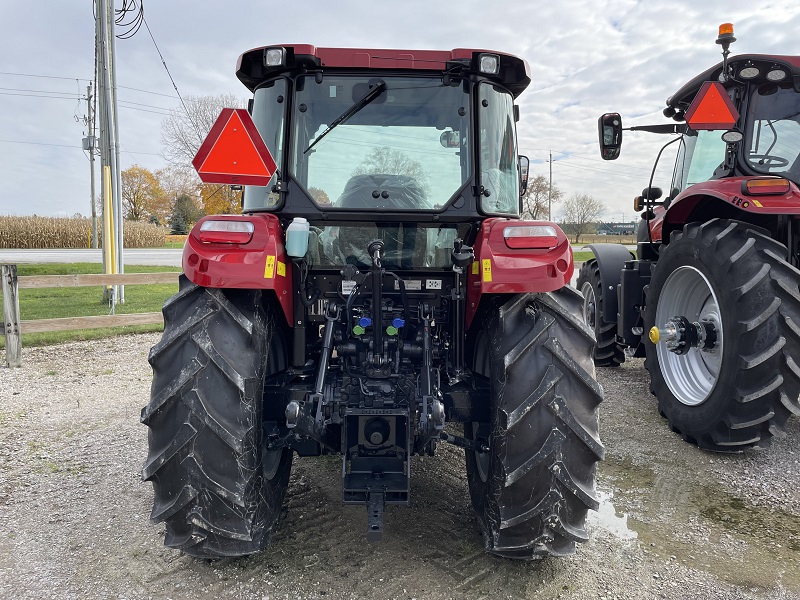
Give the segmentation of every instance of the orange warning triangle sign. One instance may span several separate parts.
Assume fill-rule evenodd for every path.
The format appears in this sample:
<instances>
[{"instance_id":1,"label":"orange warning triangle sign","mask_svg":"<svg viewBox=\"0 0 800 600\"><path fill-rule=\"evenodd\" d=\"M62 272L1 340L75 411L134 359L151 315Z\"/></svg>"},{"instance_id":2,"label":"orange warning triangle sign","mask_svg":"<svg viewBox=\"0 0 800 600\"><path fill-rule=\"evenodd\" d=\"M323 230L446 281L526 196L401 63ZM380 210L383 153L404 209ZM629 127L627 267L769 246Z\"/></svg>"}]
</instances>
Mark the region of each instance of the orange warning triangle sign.
<instances>
[{"instance_id":1,"label":"orange warning triangle sign","mask_svg":"<svg viewBox=\"0 0 800 600\"><path fill-rule=\"evenodd\" d=\"M238 184L266 186L277 168L276 164L246 109L223 109L192 162L202 181L206 183Z\"/></svg>"},{"instance_id":2,"label":"orange warning triangle sign","mask_svg":"<svg viewBox=\"0 0 800 600\"><path fill-rule=\"evenodd\" d=\"M701 88L686 113L686 122L695 131L706 130L729 129L735 125L739 117L738 112L722 84L718 82L705 82Z\"/></svg>"}]
</instances>

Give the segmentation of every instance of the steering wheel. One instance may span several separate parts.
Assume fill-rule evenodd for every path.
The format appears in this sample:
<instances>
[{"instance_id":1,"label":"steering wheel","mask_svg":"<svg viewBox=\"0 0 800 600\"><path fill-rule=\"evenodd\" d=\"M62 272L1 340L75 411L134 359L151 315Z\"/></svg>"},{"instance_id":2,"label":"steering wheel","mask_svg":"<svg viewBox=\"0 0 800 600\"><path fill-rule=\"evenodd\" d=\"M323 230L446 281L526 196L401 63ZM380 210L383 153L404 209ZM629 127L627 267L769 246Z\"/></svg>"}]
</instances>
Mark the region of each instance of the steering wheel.
<instances>
[{"instance_id":1,"label":"steering wheel","mask_svg":"<svg viewBox=\"0 0 800 600\"><path fill-rule=\"evenodd\" d=\"M764 165L768 167L785 167L789 165L788 159L782 157L771 155L760 155L750 154L749 158L751 162L756 162L761 165Z\"/></svg>"}]
</instances>

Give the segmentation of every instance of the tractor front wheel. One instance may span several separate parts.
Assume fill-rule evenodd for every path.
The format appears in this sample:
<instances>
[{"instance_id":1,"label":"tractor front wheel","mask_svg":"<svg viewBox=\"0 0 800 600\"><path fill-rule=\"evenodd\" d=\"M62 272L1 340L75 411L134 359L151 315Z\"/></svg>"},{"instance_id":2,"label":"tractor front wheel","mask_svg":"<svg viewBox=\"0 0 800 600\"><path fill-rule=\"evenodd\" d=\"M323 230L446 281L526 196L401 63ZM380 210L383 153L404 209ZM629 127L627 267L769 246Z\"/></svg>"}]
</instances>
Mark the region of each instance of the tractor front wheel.
<instances>
[{"instance_id":1,"label":"tractor front wheel","mask_svg":"<svg viewBox=\"0 0 800 600\"><path fill-rule=\"evenodd\" d=\"M781 431L791 411L799 415L800 371L800 272L786 261L787 249L762 230L741 222L715 219L704 223L692 223L673 233L669 244L663 248L647 292L644 322L651 341L646 342L646 365L660 412L685 440L712 451L736 451L747 447L767 445L774 433Z\"/></svg>"},{"instance_id":2,"label":"tractor front wheel","mask_svg":"<svg viewBox=\"0 0 800 600\"><path fill-rule=\"evenodd\" d=\"M253 554L266 546L277 521L288 482L292 457L290 449L266 451L264 446L263 415L264 376L273 369L267 363L275 325L268 305L265 311L261 291L200 288L182 277L180 292L167 301L163 309L165 328L162 340L151 349L149 360L154 373L150 403L142 410L141 421L149 427L149 454L142 471L142 479L153 482L154 502L151 521L166 523L165 545L199 558L220 558Z\"/></svg>"},{"instance_id":3,"label":"tractor front wheel","mask_svg":"<svg viewBox=\"0 0 800 600\"><path fill-rule=\"evenodd\" d=\"M507 558L530 559L542 556L572 554L576 543L589 540L584 524L588 509L598 509L595 487L596 465L605 452L598 438L598 406L602 399L602 390L595 380L592 358L594 338L590 329L579 320L581 297L574 288L566 287L554 293L517 295L488 309L472 348L474 371L488 378L491 400L491 423L466 423L464 436L475 441L482 448L465 452L469 490L487 551Z\"/></svg>"},{"instance_id":4,"label":"tractor front wheel","mask_svg":"<svg viewBox=\"0 0 800 600\"><path fill-rule=\"evenodd\" d=\"M606 293L616 293L604 290L601 281L599 266L596 259L590 259L581 266L576 285L584 297L581 313L583 320L595 333L596 343L594 354L594 364L599 367L617 367L625 361L625 356L622 348L616 341L617 322L606 322L603 315Z\"/></svg>"}]
</instances>

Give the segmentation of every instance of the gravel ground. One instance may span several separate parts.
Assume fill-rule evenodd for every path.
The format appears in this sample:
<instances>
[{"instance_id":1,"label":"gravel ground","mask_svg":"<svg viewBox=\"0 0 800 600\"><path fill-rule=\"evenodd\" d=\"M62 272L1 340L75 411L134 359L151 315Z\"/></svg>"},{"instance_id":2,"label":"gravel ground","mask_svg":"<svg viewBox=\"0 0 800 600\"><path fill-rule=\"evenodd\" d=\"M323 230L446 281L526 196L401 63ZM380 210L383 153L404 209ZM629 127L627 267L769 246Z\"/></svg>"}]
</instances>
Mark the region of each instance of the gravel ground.
<instances>
[{"instance_id":1,"label":"gravel ground","mask_svg":"<svg viewBox=\"0 0 800 600\"><path fill-rule=\"evenodd\" d=\"M209 562L195 560L163 547L163 527L149 524L152 490L137 474L146 454L146 428L138 423L139 410L148 400L151 373L145 357L157 333L25 350L23 369L0 369L0 598L233 598L262 599L353 598L422 599L471 598L800 598L800 419L790 421L785 438L777 439L770 449L733 456L702 453L669 431L647 389L647 376L639 359L597 374L607 393L601 409L601 433L608 455L600 470L599 487L604 500L599 514L591 514L591 540L572 557L519 564L485 555L469 505L461 451L443 444L434 458L415 459L411 507L387 507L385 542L370 544L365 541L366 510L340 504L340 463L332 458L296 459L280 529L266 552L246 559Z\"/></svg>"}]
</instances>

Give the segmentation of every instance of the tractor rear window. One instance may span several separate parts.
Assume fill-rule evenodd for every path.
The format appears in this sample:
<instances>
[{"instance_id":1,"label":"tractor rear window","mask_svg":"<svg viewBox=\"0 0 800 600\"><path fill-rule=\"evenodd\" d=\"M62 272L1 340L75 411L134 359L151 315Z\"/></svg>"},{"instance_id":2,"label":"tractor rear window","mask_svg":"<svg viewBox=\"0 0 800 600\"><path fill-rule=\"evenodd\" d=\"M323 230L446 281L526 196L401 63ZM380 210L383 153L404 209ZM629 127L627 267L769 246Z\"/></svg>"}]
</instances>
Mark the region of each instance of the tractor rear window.
<instances>
[{"instance_id":1,"label":"tractor rear window","mask_svg":"<svg viewBox=\"0 0 800 600\"><path fill-rule=\"evenodd\" d=\"M307 191L317 204L336 208L370 210L437 210L443 208L469 180L471 168L467 142L470 119L469 96L461 84L444 85L440 78L325 76L319 84L313 76L298 78L294 106L290 173Z\"/></svg>"}]
</instances>

